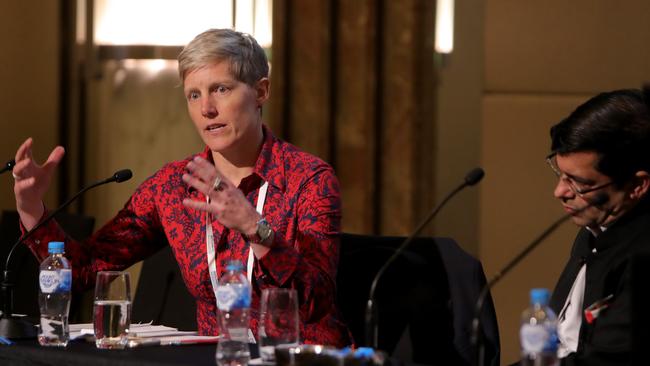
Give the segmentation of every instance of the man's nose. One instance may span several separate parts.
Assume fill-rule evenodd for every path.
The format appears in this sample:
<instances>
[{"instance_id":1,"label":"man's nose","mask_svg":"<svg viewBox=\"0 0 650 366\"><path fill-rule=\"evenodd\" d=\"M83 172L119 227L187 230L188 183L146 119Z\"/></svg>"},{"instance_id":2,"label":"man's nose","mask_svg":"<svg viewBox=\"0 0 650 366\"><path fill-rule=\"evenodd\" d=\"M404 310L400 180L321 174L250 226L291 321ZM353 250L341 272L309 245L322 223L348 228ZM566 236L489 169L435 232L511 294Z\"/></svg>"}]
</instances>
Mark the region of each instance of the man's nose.
<instances>
[{"instance_id":1,"label":"man's nose","mask_svg":"<svg viewBox=\"0 0 650 366\"><path fill-rule=\"evenodd\" d=\"M560 177L557 183L553 193L555 198L560 199L569 199L574 198L575 194L571 188L571 187L568 181L562 177Z\"/></svg>"}]
</instances>

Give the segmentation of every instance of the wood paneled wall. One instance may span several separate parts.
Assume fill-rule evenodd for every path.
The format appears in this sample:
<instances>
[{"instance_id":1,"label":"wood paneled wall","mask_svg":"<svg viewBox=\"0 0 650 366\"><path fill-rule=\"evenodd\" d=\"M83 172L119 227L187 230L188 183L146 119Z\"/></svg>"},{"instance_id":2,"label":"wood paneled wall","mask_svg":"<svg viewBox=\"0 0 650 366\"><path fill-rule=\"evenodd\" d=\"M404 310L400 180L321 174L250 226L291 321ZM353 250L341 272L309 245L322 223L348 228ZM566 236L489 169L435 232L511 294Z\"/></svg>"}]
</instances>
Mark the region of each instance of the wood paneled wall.
<instances>
[{"instance_id":1,"label":"wood paneled wall","mask_svg":"<svg viewBox=\"0 0 650 366\"><path fill-rule=\"evenodd\" d=\"M0 60L0 163L3 167L8 160L14 157L17 149L24 140L30 136L34 138L34 157L43 162L57 143L59 63L59 29L60 23L58 1L34 2L27 1L13 2L2 1L0 5L0 44L3 50ZM15 210L15 200L13 192L13 180L10 173L5 173L0 178L0 209ZM46 204L51 207L56 204L57 183L54 178L52 187L46 197Z\"/></svg>"},{"instance_id":2,"label":"wood paneled wall","mask_svg":"<svg viewBox=\"0 0 650 366\"><path fill-rule=\"evenodd\" d=\"M294 1L288 0L274 3L274 40L272 54L272 92L269 123L278 135L334 165L341 183L343 200L343 230L350 232L392 234L406 234L415 226L432 204L434 133L435 83L433 56L434 3L426 0L389 1L341 0Z\"/></svg>"}]
</instances>

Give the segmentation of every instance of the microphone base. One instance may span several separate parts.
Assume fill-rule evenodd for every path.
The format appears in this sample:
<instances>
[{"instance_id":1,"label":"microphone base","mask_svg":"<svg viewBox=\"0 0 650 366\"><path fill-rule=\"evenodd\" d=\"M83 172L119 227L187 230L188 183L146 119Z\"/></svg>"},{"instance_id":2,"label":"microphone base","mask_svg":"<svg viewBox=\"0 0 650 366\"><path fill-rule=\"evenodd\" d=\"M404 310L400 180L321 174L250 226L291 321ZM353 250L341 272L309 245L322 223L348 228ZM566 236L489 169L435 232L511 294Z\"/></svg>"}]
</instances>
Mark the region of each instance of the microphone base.
<instances>
[{"instance_id":1,"label":"microphone base","mask_svg":"<svg viewBox=\"0 0 650 366\"><path fill-rule=\"evenodd\" d=\"M0 337L4 337L10 339L35 339L37 335L37 331L35 325L28 321L22 317L10 316L3 314L0 318Z\"/></svg>"}]
</instances>

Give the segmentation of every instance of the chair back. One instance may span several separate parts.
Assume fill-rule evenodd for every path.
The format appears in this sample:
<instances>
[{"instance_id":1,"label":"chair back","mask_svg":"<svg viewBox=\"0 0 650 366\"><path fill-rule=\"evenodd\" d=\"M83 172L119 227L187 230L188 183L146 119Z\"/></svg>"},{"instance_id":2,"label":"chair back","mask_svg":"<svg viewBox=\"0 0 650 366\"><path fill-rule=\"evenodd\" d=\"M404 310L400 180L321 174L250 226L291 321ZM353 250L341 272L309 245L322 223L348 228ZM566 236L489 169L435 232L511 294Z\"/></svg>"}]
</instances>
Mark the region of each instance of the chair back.
<instances>
[{"instance_id":1,"label":"chair back","mask_svg":"<svg viewBox=\"0 0 650 366\"><path fill-rule=\"evenodd\" d=\"M150 257L143 261L132 309L132 322L147 322L151 321L155 324L160 324L175 327L181 330L197 330L196 315L196 301L189 293L185 285L177 263L169 244Z\"/></svg>"},{"instance_id":2,"label":"chair back","mask_svg":"<svg viewBox=\"0 0 650 366\"><path fill-rule=\"evenodd\" d=\"M457 365L460 358L453 345L454 330L450 306L450 296L446 272L434 240L430 238L416 238L402 255L396 259L379 280L376 290L376 304L378 308L378 346L393 356L425 364L452 364ZM377 272L405 239L404 237L370 236L343 233L341 237L341 246L339 268L337 278L337 299L341 312L351 331L357 345L365 345L365 310L372 281ZM411 343L405 348L401 348L401 354L396 356L397 347L407 328Z\"/></svg>"}]
</instances>

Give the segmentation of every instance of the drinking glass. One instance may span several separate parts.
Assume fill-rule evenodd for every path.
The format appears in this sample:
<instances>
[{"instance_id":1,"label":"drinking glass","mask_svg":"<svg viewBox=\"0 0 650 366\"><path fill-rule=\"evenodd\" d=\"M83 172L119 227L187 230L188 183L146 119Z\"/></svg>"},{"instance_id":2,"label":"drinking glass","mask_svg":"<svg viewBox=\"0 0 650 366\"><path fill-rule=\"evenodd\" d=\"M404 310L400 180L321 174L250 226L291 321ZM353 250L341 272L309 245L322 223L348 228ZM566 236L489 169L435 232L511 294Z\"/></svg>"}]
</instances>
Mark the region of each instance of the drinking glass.
<instances>
[{"instance_id":1,"label":"drinking glass","mask_svg":"<svg viewBox=\"0 0 650 366\"><path fill-rule=\"evenodd\" d=\"M127 343L128 330L130 326L131 305L130 284L129 273L116 271L101 271L97 273L95 289L93 317L93 321L96 347L102 349L124 349Z\"/></svg>"},{"instance_id":2,"label":"drinking glass","mask_svg":"<svg viewBox=\"0 0 650 366\"><path fill-rule=\"evenodd\" d=\"M296 290L292 289L276 288L269 288L262 291L260 307L260 320L258 329L260 354L263 361L267 362L271 362L275 360L275 347L281 345L285 346L298 345L299 341L299 325L298 296Z\"/></svg>"}]
</instances>

